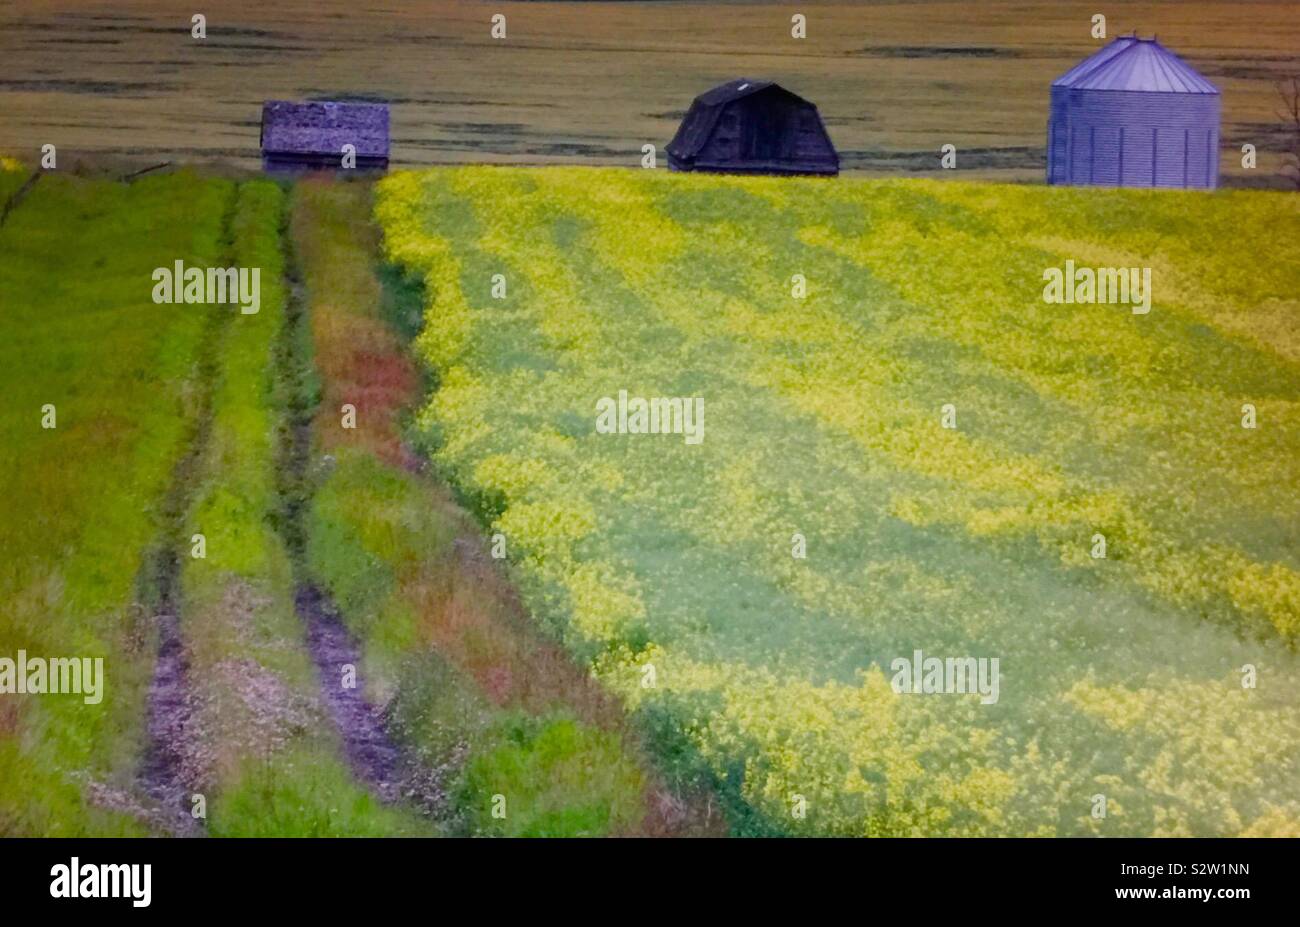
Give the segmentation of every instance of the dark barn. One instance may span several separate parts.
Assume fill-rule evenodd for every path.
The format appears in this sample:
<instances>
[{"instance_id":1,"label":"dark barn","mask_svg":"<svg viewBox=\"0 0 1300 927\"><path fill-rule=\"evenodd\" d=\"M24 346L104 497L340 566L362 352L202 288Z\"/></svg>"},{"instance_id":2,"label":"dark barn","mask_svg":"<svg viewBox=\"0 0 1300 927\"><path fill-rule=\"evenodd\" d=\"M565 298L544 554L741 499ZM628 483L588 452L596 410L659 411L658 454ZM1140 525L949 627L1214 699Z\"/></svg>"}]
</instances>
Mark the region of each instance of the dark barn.
<instances>
[{"instance_id":1,"label":"dark barn","mask_svg":"<svg viewBox=\"0 0 1300 927\"><path fill-rule=\"evenodd\" d=\"M840 161L815 105L770 81L738 79L711 89L696 98L667 149L670 168L675 170L735 173L837 175Z\"/></svg>"},{"instance_id":2,"label":"dark barn","mask_svg":"<svg viewBox=\"0 0 1300 927\"><path fill-rule=\"evenodd\" d=\"M355 147L355 169L360 170L386 170L389 158L389 112L387 104L379 103L266 101L263 107L260 143L265 171L288 172L325 168L342 169L345 144Z\"/></svg>"}]
</instances>

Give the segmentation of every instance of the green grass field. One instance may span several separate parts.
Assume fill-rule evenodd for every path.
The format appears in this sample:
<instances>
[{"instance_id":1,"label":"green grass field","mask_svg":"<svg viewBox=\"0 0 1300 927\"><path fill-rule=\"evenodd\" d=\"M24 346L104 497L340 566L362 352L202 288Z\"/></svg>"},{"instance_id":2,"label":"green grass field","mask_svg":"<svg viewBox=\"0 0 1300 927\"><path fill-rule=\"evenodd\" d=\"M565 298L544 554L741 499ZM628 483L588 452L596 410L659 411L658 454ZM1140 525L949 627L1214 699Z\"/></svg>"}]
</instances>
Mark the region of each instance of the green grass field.
<instances>
[{"instance_id":1,"label":"green grass field","mask_svg":"<svg viewBox=\"0 0 1300 927\"><path fill-rule=\"evenodd\" d=\"M89 793L121 787L143 739L144 697L152 664L151 626L134 605L145 556L161 526L157 508L182 445L194 404L194 364L205 327L202 313L159 313L149 299L150 272L178 258L199 265L217 260L221 250L222 218L232 192L230 185L183 172L129 186L100 184L57 175L43 178L0 230L0 288L5 294L0 352L7 399L0 417L0 482L12 514L0 523L0 650L7 654L102 656L108 676L103 701L91 707L74 695L0 702L0 831L52 834L138 832L138 825L117 812L91 805ZM27 174L4 172L4 186L14 188ZM54 428L41 427L47 405L54 406Z\"/></svg>"},{"instance_id":2,"label":"green grass field","mask_svg":"<svg viewBox=\"0 0 1300 927\"><path fill-rule=\"evenodd\" d=\"M194 716L185 751L189 786L208 801L212 833L394 833L410 828L358 789L310 710L315 674L302 655L284 552L268 524L274 431L270 346L280 326L283 302L277 279L281 190L271 183L235 185L185 173L124 184L45 176L3 228L5 289L20 298L4 316L8 405L5 419L6 469L0 479L21 518L5 521L3 650L36 656L93 655L105 658L105 698L95 707L70 694L6 702L0 832L66 834L141 833L168 825L135 779L146 745L145 698L156 647L150 613L156 593L150 550L157 546L189 547L193 532L206 536L205 559L182 558L181 572ZM205 307L155 306L150 299L152 269L179 259L202 266L234 261L264 268L272 279L259 314L217 321ZM210 390L211 439L176 514L165 511L172 469L194 436ZM55 428L41 428L44 404L56 406Z\"/></svg>"},{"instance_id":3,"label":"green grass field","mask_svg":"<svg viewBox=\"0 0 1300 927\"><path fill-rule=\"evenodd\" d=\"M915 181L730 179L618 170L466 168L395 174L380 184L377 211L390 257L426 280L429 307L417 347L440 381L418 422L435 462L506 544L527 603L635 712L680 781L709 781L728 798L737 832L868 834L1294 834L1300 822L1296 636L1300 631L1300 346L1295 326L1299 272L1256 236L1281 244L1300 234L1295 198L1274 194L1074 190ZM1043 271L1071 259L1084 266L1151 267L1154 301L1146 316L1122 306L1044 304ZM890 664L913 655L1000 659L1001 697L895 694ZM633 397L702 397L705 436L597 434L597 402L625 390ZM1243 404L1257 407L1258 428L1242 428ZM791 295L794 275L806 278L806 297ZM1243 688L1245 666L1256 668L1257 686ZM950 403L957 427L940 421Z\"/></svg>"},{"instance_id":4,"label":"green grass field","mask_svg":"<svg viewBox=\"0 0 1300 927\"><path fill-rule=\"evenodd\" d=\"M689 809L667 789L621 712L555 644L538 635L498 570L462 562L462 545L481 545L476 524L438 484L403 467L400 420L423 382L382 308L412 294L386 293L379 281L377 233L370 223L369 186L214 180L186 172L123 182L44 175L1 227L0 281L19 298L3 313L6 448L0 486L21 516L4 521L0 651L7 656L104 658L103 703L87 706L78 695L5 695L0 704L0 833L7 835L206 833L216 836L585 835L679 832ZM422 791L387 800L349 764L342 732L328 712L295 597L308 580L331 589L358 646L361 689L383 713L388 734L417 758ZM179 259L189 265L258 268L262 276L260 311L247 316L228 306L154 305L152 271ZM158 734L149 696L164 639L154 616L175 607L186 672L177 689L185 710L165 714ZM329 406L343 396L359 404L365 428L344 434ZM174 757L163 795L149 777L151 757L160 749ZM0 197L7 198L30 174L7 162L0 174ZM301 473L292 460L295 429L309 428ZM201 798L202 813L191 828L175 808Z\"/></svg>"}]
</instances>

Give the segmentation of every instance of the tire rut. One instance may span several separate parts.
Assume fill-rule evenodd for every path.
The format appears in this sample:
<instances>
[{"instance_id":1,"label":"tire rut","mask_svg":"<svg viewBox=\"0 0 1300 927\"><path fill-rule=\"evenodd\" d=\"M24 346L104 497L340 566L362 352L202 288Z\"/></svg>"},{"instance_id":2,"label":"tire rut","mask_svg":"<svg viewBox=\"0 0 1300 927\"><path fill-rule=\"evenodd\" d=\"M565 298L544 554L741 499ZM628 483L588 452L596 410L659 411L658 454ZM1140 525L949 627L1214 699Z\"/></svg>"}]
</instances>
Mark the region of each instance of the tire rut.
<instances>
[{"instance_id":1,"label":"tire rut","mask_svg":"<svg viewBox=\"0 0 1300 927\"><path fill-rule=\"evenodd\" d=\"M4 225L10 214L30 192L43 176L42 170L35 170L23 184L8 197L0 208L0 226Z\"/></svg>"},{"instance_id":2,"label":"tire rut","mask_svg":"<svg viewBox=\"0 0 1300 927\"><path fill-rule=\"evenodd\" d=\"M315 477L312 471L313 423L317 399L307 343L310 335L304 287L287 224L281 232L287 290L284 327L274 356L286 404L277 469L281 507L276 521L292 562L295 579L295 608L305 627L308 651L318 673L322 700L342 742L344 753L354 775L385 803L409 802L427 816L437 816L446 810L446 796L437 774L418 763L413 754L392 736L385 709L367 699L360 681L361 647L347 628L332 596L312 579L306 566L307 522L314 495ZM355 685L345 686L345 670L351 666Z\"/></svg>"},{"instance_id":3,"label":"tire rut","mask_svg":"<svg viewBox=\"0 0 1300 927\"><path fill-rule=\"evenodd\" d=\"M138 779L144 793L160 807L163 827L183 836L203 833L203 825L190 814L190 794L199 788L205 773L194 731L195 721L194 699L189 680L189 656L181 629L181 579L186 520L207 452L212 426L214 396L220 365L220 350L231 315L228 306L218 304L210 306L197 361L197 395L191 434L175 466L161 506L162 529L142 572L140 601L153 602L153 618L158 638L158 652L146 700L146 725L147 743ZM233 188L223 220L222 241L227 243L228 258L238 191Z\"/></svg>"},{"instance_id":4,"label":"tire rut","mask_svg":"<svg viewBox=\"0 0 1300 927\"><path fill-rule=\"evenodd\" d=\"M320 677L322 698L343 742L345 755L353 771L385 802L395 802L407 796L402 783L409 778L410 771L401 750L389 736L383 711L365 699L360 689L344 687L343 680L349 666L356 672L359 649L344 625L330 597L312 582L298 584L295 596L295 608L306 626L308 647Z\"/></svg>"}]
</instances>

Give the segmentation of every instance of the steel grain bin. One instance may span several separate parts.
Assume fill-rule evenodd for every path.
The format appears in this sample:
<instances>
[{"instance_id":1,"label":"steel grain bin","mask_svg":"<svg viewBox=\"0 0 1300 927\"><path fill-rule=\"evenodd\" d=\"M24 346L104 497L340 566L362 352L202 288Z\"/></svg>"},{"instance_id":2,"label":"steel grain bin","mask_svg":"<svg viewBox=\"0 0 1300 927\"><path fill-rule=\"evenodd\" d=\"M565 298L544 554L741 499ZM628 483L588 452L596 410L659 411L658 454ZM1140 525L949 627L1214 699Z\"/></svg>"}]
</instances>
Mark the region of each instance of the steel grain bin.
<instances>
[{"instance_id":1,"label":"steel grain bin","mask_svg":"<svg viewBox=\"0 0 1300 927\"><path fill-rule=\"evenodd\" d=\"M1221 100L1219 89L1154 39L1140 39L1136 35L1120 37L1070 70L1052 83L1048 139L1048 184L1147 187L1213 188L1217 186Z\"/></svg>"}]
</instances>

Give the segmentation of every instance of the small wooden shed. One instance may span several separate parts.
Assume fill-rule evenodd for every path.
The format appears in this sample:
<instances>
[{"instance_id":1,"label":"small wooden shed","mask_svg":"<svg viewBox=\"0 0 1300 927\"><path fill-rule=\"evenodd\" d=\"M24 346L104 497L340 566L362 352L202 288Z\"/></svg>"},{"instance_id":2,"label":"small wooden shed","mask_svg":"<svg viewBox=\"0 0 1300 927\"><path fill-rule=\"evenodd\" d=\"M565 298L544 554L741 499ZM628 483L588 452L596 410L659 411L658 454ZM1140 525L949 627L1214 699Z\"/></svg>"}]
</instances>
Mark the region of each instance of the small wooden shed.
<instances>
[{"instance_id":1,"label":"small wooden shed","mask_svg":"<svg viewBox=\"0 0 1300 927\"><path fill-rule=\"evenodd\" d=\"M674 170L739 173L837 175L840 161L815 104L768 80L736 79L697 96L667 149L670 167Z\"/></svg>"},{"instance_id":2,"label":"small wooden shed","mask_svg":"<svg viewBox=\"0 0 1300 927\"><path fill-rule=\"evenodd\" d=\"M386 170L389 158L389 110L387 104L362 102L312 102L266 101L263 106L260 142L264 170L280 172L342 167L346 144L354 147L356 170Z\"/></svg>"}]
</instances>

